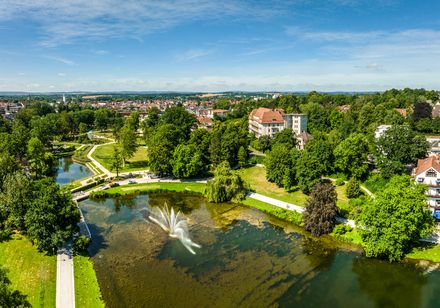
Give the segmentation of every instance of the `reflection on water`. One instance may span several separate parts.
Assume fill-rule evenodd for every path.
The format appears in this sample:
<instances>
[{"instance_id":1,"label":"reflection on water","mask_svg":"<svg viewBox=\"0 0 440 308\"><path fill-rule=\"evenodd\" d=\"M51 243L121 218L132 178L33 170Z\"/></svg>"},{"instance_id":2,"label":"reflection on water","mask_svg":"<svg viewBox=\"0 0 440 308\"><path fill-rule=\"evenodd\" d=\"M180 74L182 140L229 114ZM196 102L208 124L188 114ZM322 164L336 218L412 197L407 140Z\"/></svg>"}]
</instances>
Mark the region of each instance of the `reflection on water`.
<instances>
[{"instance_id":1,"label":"reflection on water","mask_svg":"<svg viewBox=\"0 0 440 308\"><path fill-rule=\"evenodd\" d=\"M93 240L90 250L105 301L109 307L268 307L272 306L291 307L438 307L440 303L440 272L434 271L425 275L423 269L407 264L394 264L365 258L358 253L338 250L329 243L310 237L295 227L279 221L255 210L233 204L207 204L203 198L175 193L171 194L158 194L113 200L109 199L99 203L88 200L81 203L87 220L91 225ZM188 218L189 230L194 241L203 245L196 255L190 254L178 240L171 239L156 225L145 220L152 207L165 204L171 204Z\"/></svg>"},{"instance_id":2,"label":"reflection on water","mask_svg":"<svg viewBox=\"0 0 440 308\"><path fill-rule=\"evenodd\" d=\"M90 169L83 165L73 162L72 158L68 157L58 159L58 166L56 169L55 176L56 182L60 185L65 185L70 183L73 181L88 177L94 174L92 172Z\"/></svg>"}]
</instances>

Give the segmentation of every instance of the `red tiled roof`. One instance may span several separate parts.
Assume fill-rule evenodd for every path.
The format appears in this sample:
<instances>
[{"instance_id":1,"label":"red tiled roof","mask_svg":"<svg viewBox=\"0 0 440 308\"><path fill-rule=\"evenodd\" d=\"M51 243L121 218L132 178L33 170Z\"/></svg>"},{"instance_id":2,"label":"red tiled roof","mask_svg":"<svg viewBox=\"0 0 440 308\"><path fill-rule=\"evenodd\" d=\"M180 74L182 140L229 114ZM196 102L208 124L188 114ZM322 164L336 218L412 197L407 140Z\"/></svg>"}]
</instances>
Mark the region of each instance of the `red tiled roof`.
<instances>
[{"instance_id":1,"label":"red tiled roof","mask_svg":"<svg viewBox=\"0 0 440 308\"><path fill-rule=\"evenodd\" d=\"M407 110L402 108L394 108L395 111L399 112L402 116L406 118L407 114Z\"/></svg>"},{"instance_id":2,"label":"red tiled roof","mask_svg":"<svg viewBox=\"0 0 440 308\"><path fill-rule=\"evenodd\" d=\"M416 166L415 174L416 176L422 173L431 168L432 168L438 172L440 173L440 165L438 161L438 157L436 157L432 156L424 159L419 159L417 163L417 168Z\"/></svg>"},{"instance_id":3,"label":"red tiled roof","mask_svg":"<svg viewBox=\"0 0 440 308\"><path fill-rule=\"evenodd\" d=\"M282 110L272 110L268 108L257 108L259 109L255 109L250 113L249 118L254 120L260 123L284 123L283 112Z\"/></svg>"}]
</instances>

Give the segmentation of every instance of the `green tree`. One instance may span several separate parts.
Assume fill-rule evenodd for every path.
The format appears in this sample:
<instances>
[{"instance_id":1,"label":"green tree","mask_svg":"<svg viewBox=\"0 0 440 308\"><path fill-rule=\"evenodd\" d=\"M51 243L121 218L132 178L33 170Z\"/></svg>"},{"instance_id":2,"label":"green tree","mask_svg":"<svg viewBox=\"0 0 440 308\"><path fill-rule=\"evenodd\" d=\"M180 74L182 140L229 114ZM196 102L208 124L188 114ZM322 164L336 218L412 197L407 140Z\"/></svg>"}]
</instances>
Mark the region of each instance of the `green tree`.
<instances>
[{"instance_id":1,"label":"green tree","mask_svg":"<svg viewBox=\"0 0 440 308\"><path fill-rule=\"evenodd\" d=\"M217 203L223 202L227 202L231 200L240 200L244 199L248 190L248 187L239 175L231 170L229 164L225 161L218 165L214 172L214 178L208 181L206 191L206 195L209 201Z\"/></svg>"},{"instance_id":2,"label":"green tree","mask_svg":"<svg viewBox=\"0 0 440 308\"><path fill-rule=\"evenodd\" d=\"M167 124L163 125L160 125L154 133L148 140L148 155L150 171L157 172L168 174L172 173L173 166L172 163L174 151L179 142L181 134L177 127L171 124Z\"/></svg>"},{"instance_id":3,"label":"green tree","mask_svg":"<svg viewBox=\"0 0 440 308\"><path fill-rule=\"evenodd\" d=\"M238 156L238 162L241 168L245 167L247 163L247 158L248 154L244 147L242 145L239 149L237 156Z\"/></svg>"},{"instance_id":4,"label":"green tree","mask_svg":"<svg viewBox=\"0 0 440 308\"><path fill-rule=\"evenodd\" d=\"M296 177L298 181L298 185L303 193L308 194L312 191L316 184L318 184L321 180L321 178L324 173L323 165L314 155L310 155L307 151L303 151L301 155L298 159L296 170Z\"/></svg>"},{"instance_id":5,"label":"green tree","mask_svg":"<svg viewBox=\"0 0 440 308\"><path fill-rule=\"evenodd\" d=\"M303 214L304 229L312 233L313 235L318 236L325 234L331 233L336 223L336 219L338 211L336 204L337 198L337 194L333 185L327 182L325 183L320 183L316 185L306 203L304 215Z\"/></svg>"},{"instance_id":6,"label":"green tree","mask_svg":"<svg viewBox=\"0 0 440 308\"><path fill-rule=\"evenodd\" d=\"M180 144L175 148L173 156L173 175L178 178L186 178L193 177L199 174L203 169L204 165L200 154L194 145L188 145Z\"/></svg>"},{"instance_id":7,"label":"green tree","mask_svg":"<svg viewBox=\"0 0 440 308\"><path fill-rule=\"evenodd\" d=\"M348 182L346 188L346 194L348 198L356 198L360 196L361 194L360 182L355 178L351 178Z\"/></svg>"},{"instance_id":8,"label":"green tree","mask_svg":"<svg viewBox=\"0 0 440 308\"><path fill-rule=\"evenodd\" d=\"M45 148L42 142L38 138L34 137L29 140L27 148L27 156L29 160L31 169L35 174L36 179L42 176L50 173L53 165L53 154L46 152Z\"/></svg>"},{"instance_id":9,"label":"green tree","mask_svg":"<svg viewBox=\"0 0 440 308\"><path fill-rule=\"evenodd\" d=\"M33 190L32 203L25 216L25 225L29 239L37 246L39 250L44 250L49 252L53 252L62 244L67 240L71 238L78 229L77 223L79 222L80 217L78 209L72 200L70 192L62 189L50 178L44 178L33 183Z\"/></svg>"},{"instance_id":10,"label":"green tree","mask_svg":"<svg viewBox=\"0 0 440 308\"><path fill-rule=\"evenodd\" d=\"M315 156L321 163L324 174L331 174L334 169L334 162L335 160L333 152L334 150L334 146L329 137L325 134L317 134L305 145L305 149L309 155Z\"/></svg>"},{"instance_id":11,"label":"green tree","mask_svg":"<svg viewBox=\"0 0 440 308\"><path fill-rule=\"evenodd\" d=\"M289 150L292 148L297 146L298 142L296 139L292 129L283 129L275 134L272 142L272 146L279 144L282 144L286 146Z\"/></svg>"},{"instance_id":12,"label":"green tree","mask_svg":"<svg viewBox=\"0 0 440 308\"><path fill-rule=\"evenodd\" d=\"M15 172L8 175L4 180L0 194L0 212L3 212L3 217L7 217L6 226L9 228L21 231L25 231L25 216L30 206L32 199L32 192L31 181L23 172Z\"/></svg>"},{"instance_id":13,"label":"green tree","mask_svg":"<svg viewBox=\"0 0 440 308\"><path fill-rule=\"evenodd\" d=\"M283 181L286 174L292 167L292 161L289 149L283 144L279 144L274 146L272 150L268 153L265 160L266 172L266 177L268 181L276 183L279 186L283 186Z\"/></svg>"},{"instance_id":14,"label":"green tree","mask_svg":"<svg viewBox=\"0 0 440 308\"><path fill-rule=\"evenodd\" d=\"M123 159L123 163L125 166L126 160L127 160L131 158L135 153L137 149L137 135L135 131L131 126L132 125L124 125L124 127L120 130L119 135L119 145L121 149L121 154Z\"/></svg>"},{"instance_id":15,"label":"green tree","mask_svg":"<svg viewBox=\"0 0 440 308\"><path fill-rule=\"evenodd\" d=\"M360 178L365 175L368 169L367 162L367 157L370 152L369 148L369 144L365 136L361 134L353 134L343 141L336 147L334 151L335 161L335 167L342 171L349 177L354 176L352 177Z\"/></svg>"},{"instance_id":16,"label":"green tree","mask_svg":"<svg viewBox=\"0 0 440 308\"><path fill-rule=\"evenodd\" d=\"M116 176L119 177L119 172L123 166L124 162L121 154L117 147L115 147L112 159L111 169L112 171L115 170L116 172Z\"/></svg>"},{"instance_id":17,"label":"green tree","mask_svg":"<svg viewBox=\"0 0 440 308\"><path fill-rule=\"evenodd\" d=\"M376 194L376 198L370 200L363 207L357 223L360 234L365 244L365 252L368 257L388 258L391 262L401 260L406 253L423 237L428 235L433 231L434 222L430 212L426 205L426 197L424 194L425 187L414 183L409 176L394 176L383 190Z\"/></svg>"},{"instance_id":18,"label":"green tree","mask_svg":"<svg viewBox=\"0 0 440 308\"><path fill-rule=\"evenodd\" d=\"M195 128L197 120L196 120L195 116L190 113L186 111L184 107L170 107L165 110L160 119L161 124L171 124L176 126L182 133L185 140L188 140L191 130L191 129Z\"/></svg>"},{"instance_id":19,"label":"green tree","mask_svg":"<svg viewBox=\"0 0 440 308\"><path fill-rule=\"evenodd\" d=\"M204 165L206 166L210 164L210 156L209 149L211 142L211 134L208 130L201 128L200 129L196 129L191 132L190 139L188 143L189 145L193 145L196 149L196 150L200 155L202 159Z\"/></svg>"},{"instance_id":20,"label":"green tree","mask_svg":"<svg viewBox=\"0 0 440 308\"><path fill-rule=\"evenodd\" d=\"M388 178L396 174L402 174L405 170L405 165L415 162L418 158L422 158L426 156L429 145L424 136L417 134L407 125L395 125L386 131L380 138L376 140L376 164L384 177Z\"/></svg>"}]
</instances>

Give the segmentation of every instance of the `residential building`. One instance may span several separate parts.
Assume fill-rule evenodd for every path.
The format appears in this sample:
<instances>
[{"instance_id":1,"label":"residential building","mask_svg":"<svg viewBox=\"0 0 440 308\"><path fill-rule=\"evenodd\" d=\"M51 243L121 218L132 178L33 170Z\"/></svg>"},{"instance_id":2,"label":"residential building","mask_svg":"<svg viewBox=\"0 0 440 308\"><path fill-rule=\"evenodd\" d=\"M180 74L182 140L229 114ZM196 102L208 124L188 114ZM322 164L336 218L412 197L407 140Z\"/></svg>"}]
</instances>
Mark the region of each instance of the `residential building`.
<instances>
[{"instance_id":1,"label":"residential building","mask_svg":"<svg viewBox=\"0 0 440 308\"><path fill-rule=\"evenodd\" d=\"M308 122L307 115L303 114L285 114L282 109L273 110L268 108L259 108L252 111L249 116L249 131L254 133L256 137L267 136L273 137L277 133L282 130L287 128L292 129L298 141L298 148L303 149L306 142L311 139L311 135L307 133L307 124Z\"/></svg>"},{"instance_id":2,"label":"residential building","mask_svg":"<svg viewBox=\"0 0 440 308\"><path fill-rule=\"evenodd\" d=\"M283 119L284 117L284 122L285 128L287 128L292 129L295 134L299 135L304 132L307 132L308 117L304 114L284 114Z\"/></svg>"},{"instance_id":3,"label":"residential building","mask_svg":"<svg viewBox=\"0 0 440 308\"><path fill-rule=\"evenodd\" d=\"M249 116L249 131L254 133L257 138L267 135L272 137L278 132L285 128L284 112L280 110L274 110L267 108L259 108L252 111Z\"/></svg>"},{"instance_id":4,"label":"residential building","mask_svg":"<svg viewBox=\"0 0 440 308\"><path fill-rule=\"evenodd\" d=\"M390 129L392 125L382 125L378 126L375 132L375 138L378 139L389 129Z\"/></svg>"},{"instance_id":5,"label":"residential building","mask_svg":"<svg viewBox=\"0 0 440 308\"><path fill-rule=\"evenodd\" d=\"M430 136L432 137L426 137L426 139L429 144L428 152L428 156L440 156L440 137Z\"/></svg>"},{"instance_id":6,"label":"residential building","mask_svg":"<svg viewBox=\"0 0 440 308\"><path fill-rule=\"evenodd\" d=\"M419 159L417 163L417 167L415 168L414 173L416 183L428 185L428 189L427 193L428 199L428 205L432 207L440 207L440 164L438 156L433 156L423 159Z\"/></svg>"}]
</instances>

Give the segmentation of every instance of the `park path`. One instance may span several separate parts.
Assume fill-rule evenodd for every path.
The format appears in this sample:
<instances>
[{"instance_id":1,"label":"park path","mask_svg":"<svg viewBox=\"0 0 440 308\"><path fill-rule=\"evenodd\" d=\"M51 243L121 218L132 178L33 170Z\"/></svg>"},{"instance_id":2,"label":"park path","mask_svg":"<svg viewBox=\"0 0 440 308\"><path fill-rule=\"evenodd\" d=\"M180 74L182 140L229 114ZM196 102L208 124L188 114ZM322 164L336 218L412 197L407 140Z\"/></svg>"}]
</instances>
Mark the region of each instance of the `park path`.
<instances>
[{"instance_id":1,"label":"park path","mask_svg":"<svg viewBox=\"0 0 440 308\"><path fill-rule=\"evenodd\" d=\"M105 174L109 177L114 177L116 174L113 173L108 170L100 163L95 159L94 159L92 155L97 148L97 147L116 143L116 141L112 141L107 143L98 145L94 145L87 155L87 158L98 168Z\"/></svg>"},{"instance_id":2,"label":"park path","mask_svg":"<svg viewBox=\"0 0 440 308\"><path fill-rule=\"evenodd\" d=\"M305 209L303 207L289 203L276 199L256 193L252 192L248 194L250 198L264 202L278 207L286 210L295 211L301 213L303 213ZM355 223L354 220L351 220L340 217L337 217L337 221L346 225L348 225L353 228L355 227Z\"/></svg>"},{"instance_id":3,"label":"park path","mask_svg":"<svg viewBox=\"0 0 440 308\"><path fill-rule=\"evenodd\" d=\"M75 299L74 276L74 270L73 257L72 244L70 241L57 251L57 265L56 288L56 308L75 308Z\"/></svg>"}]
</instances>

